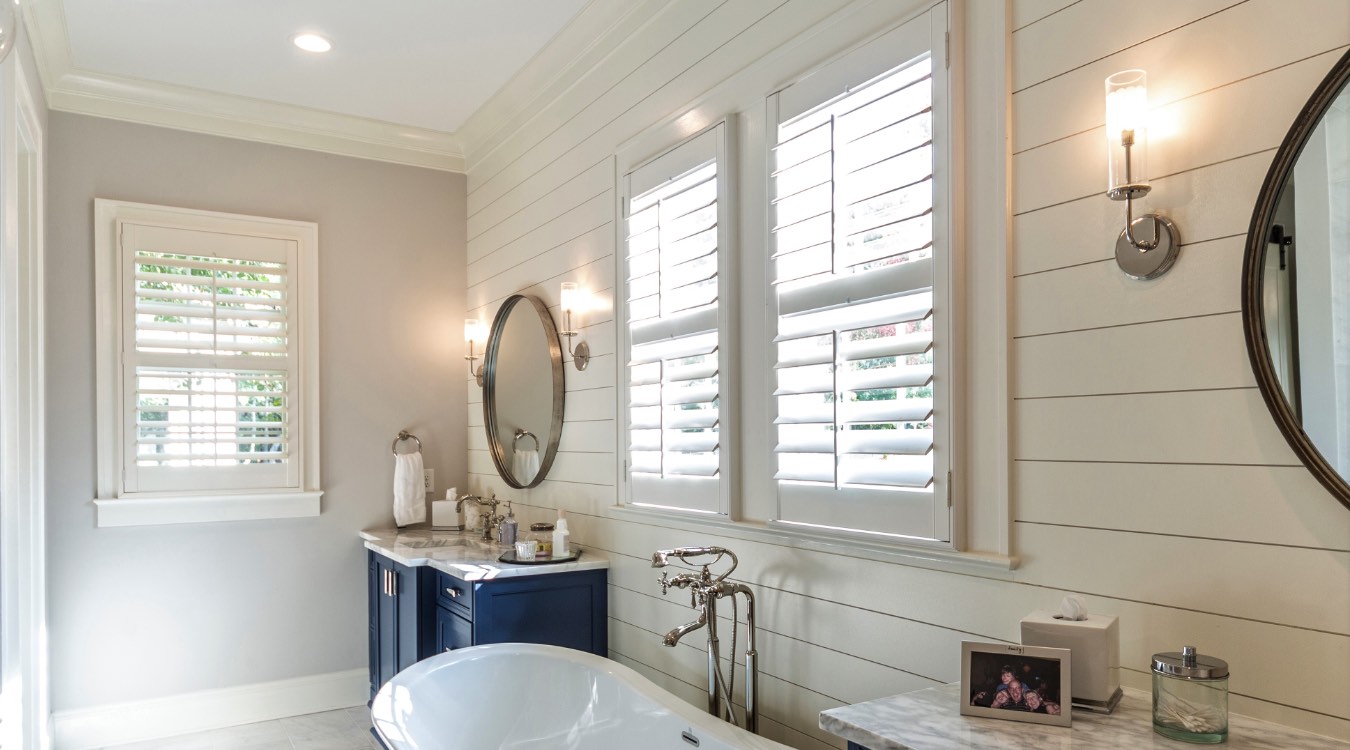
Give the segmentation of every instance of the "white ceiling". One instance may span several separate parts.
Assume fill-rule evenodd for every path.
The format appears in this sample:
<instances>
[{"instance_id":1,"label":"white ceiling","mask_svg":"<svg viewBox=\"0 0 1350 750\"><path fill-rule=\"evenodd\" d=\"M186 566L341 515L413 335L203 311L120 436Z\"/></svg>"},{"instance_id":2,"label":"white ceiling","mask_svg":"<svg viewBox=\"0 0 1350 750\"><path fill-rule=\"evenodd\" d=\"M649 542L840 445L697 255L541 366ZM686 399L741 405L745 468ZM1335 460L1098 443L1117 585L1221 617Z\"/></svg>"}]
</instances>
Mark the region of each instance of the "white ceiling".
<instances>
[{"instance_id":1,"label":"white ceiling","mask_svg":"<svg viewBox=\"0 0 1350 750\"><path fill-rule=\"evenodd\" d=\"M52 108L143 121L156 121L152 109L166 112L160 124L250 137L277 142L295 140L282 131L307 131L315 142L337 138L374 142L370 156L382 158L375 150L419 148L456 157L453 134L584 9L594 17L623 6L608 0L98 0L26 0L22 6ZM289 42L299 32L318 32L332 40L333 50L323 54L304 53ZM574 45L589 25L572 26L568 41ZM217 128L205 123L212 117L235 124ZM416 162L417 156L390 160Z\"/></svg>"}]
</instances>

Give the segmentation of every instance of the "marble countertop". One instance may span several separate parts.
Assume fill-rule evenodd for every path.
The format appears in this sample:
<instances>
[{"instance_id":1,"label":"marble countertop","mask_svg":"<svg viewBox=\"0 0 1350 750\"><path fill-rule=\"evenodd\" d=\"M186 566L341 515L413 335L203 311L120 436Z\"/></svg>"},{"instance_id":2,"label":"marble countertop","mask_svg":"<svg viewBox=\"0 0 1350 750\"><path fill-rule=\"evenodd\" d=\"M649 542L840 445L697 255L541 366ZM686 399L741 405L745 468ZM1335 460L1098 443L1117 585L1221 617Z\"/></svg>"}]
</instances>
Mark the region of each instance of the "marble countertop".
<instances>
[{"instance_id":1,"label":"marble countertop","mask_svg":"<svg viewBox=\"0 0 1350 750\"><path fill-rule=\"evenodd\" d=\"M474 532L382 529L358 532L366 548L407 566L428 566L468 582L525 576L609 568L609 561L603 552L585 548L579 560L570 562L541 565L524 565L499 562L498 558L507 549L497 543L484 541Z\"/></svg>"},{"instance_id":2,"label":"marble countertop","mask_svg":"<svg viewBox=\"0 0 1350 750\"><path fill-rule=\"evenodd\" d=\"M1134 750L1138 748L1165 748L1172 750L1203 746L1172 740L1153 732L1150 693L1126 688L1119 708L1110 716L1075 710L1071 727L1060 727L959 715L959 685L948 685L822 711L818 723L823 730L872 750L957 750L1012 747L1063 750ZM1236 750L1350 750L1348 743L1231 713L1228 743L1219 746Z\"/></svg>"}]
</instances>

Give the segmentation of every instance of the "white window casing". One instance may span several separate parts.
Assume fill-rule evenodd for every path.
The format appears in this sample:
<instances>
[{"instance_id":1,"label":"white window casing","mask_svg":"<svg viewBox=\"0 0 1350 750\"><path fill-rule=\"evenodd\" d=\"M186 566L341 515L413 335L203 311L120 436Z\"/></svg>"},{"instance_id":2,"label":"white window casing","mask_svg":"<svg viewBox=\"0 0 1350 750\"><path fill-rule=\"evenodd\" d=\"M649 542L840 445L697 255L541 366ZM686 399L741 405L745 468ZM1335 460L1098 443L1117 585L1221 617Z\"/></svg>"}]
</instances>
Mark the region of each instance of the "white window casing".
<instances>
[{"instance_id":1,"label":"white window casing","mask_svg":"<svg viewBox=\"0 0 1350 750\"><path fill-rule=\"evenodd\" d=\"M317 228L314 224L101 200L96 201L99 486L97 502L99 526L109 526L303 516L318 514Z\"/></svg>"},{"instance_id":2,"label":"white window casing","mask_svg":"<svg viewBox=\"0 0 1350 750\"><path fill-rule=\"evenodd\" d=\"M727 212L727 123L721 122L623 174L619 299L623 365L620 400L623 502L633 507L728 516L730 511L729 444L733 437L724 405L732 357L728 352L727 321L730 307L724 291L730 257Z\"/></svg>"},{"instance_id":3,"label":"white window casing","mask_svg":"<svg viewBox=\"0 0 1350 750\"><path fill-rule=\"evenodd\" d=\"M818 529L947 542L951 537L948 472L951 464L952 337L950 148L944 55L947 20L945 2L770 96L770 280L775 311L771 365L775 371L773 440L779 522Z\"/></svg>"}]
</instances>

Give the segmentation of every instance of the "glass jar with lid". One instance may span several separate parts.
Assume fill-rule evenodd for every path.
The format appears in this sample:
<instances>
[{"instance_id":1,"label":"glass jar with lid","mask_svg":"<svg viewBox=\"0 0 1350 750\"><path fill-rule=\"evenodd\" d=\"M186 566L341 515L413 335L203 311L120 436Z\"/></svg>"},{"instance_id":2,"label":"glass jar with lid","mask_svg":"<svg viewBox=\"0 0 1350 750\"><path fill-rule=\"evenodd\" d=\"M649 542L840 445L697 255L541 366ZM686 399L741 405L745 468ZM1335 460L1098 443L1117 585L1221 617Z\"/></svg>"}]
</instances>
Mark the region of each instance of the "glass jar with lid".
<instances>
[{"instance_id":1,"label":"glass jar with lid","mask_svg":"<svg viewBox=\"0 0 1350 750\"><path fill-rule=\"evenodd\" d=\"M555 527L553 523L543 522L530 524L530 539L537 541L537 556L541 558L551 558L553 545L553 532Z\"/></svg>"},{"instance_id":2,"label":"glass jar with lid","mask_svg":"<svg viewBox=\"0 0 1350 750\"><path fill-rule=\"evenodd\" d=\"M1155 732L1171 738L1190 742L1212 744L1225 742L1228 734L1228 690L1229 670L1226 661L1212 657L1199 655L1194 646L1184 646L1181 652L1166 652L1154 654L1152 662L1153 723Z\"/></svg>"}]
</instances>

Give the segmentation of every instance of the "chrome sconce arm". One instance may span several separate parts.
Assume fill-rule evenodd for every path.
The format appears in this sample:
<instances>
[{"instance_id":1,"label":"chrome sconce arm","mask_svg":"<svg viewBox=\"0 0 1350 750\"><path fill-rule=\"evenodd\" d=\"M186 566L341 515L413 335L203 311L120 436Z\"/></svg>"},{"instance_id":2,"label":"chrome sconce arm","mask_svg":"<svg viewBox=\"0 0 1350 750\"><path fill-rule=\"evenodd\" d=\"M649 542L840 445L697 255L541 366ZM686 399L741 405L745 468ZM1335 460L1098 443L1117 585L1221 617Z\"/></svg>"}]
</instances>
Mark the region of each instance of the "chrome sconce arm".
<instances>
[{"instance_id":1,"label":"chrome sconce arm","mask_svg":"<svg viewBox=\"0 0 1350 750\"><path fill-rule=\"evenodd\" d=\"M1176 261L1180 246L1180 237L1176 225L1165 217L1155 214L1134 215L1133 201L1148 194L1152 188L1145 179L1136 179L1135 174L1146 170L1147 104L1146 73L1141 70L1128 70L1106 78L1106 126L1109 166L1108 198L1126 203L1126 223L1116 242L1115 254L1118 265L1127 275L1140 280L1154 279L1166 273ZM1136 227L1152 224L1152 239L1143 239L1136 235Z\"/></svg>"}]
</instances>

